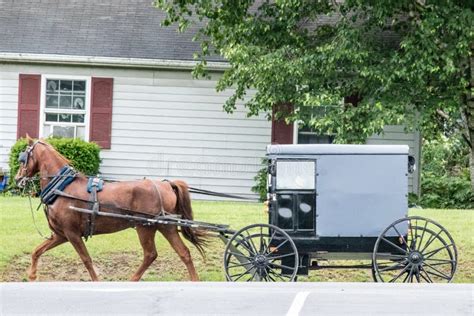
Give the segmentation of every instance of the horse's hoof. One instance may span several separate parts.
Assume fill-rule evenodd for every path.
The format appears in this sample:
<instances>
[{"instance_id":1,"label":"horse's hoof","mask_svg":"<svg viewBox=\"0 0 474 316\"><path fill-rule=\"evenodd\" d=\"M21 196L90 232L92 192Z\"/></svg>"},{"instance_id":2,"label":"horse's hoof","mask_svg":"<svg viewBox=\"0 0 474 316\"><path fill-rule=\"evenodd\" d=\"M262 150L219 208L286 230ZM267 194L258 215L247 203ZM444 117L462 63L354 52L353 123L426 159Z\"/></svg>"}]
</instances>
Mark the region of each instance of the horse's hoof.
<instances>
[{"instance_id":1,"label":"horse's hoof","mask_svg":"<svg viewBox=\"0 0 474 316\"><path fill-rule=\"evenodd\" d=\"M37 276L35 275L28 275L28 278L30 282L33 282L37 280Z\"/></svg>"},{"instance_id":2,"label":"horse's hoof","mask_svg":"<svg viewBox=\"0 0 474 316\"><path fill-rule=\"evenodd\" d=\"M32 273L30 269L27 270L28 280L31 281L35 281L37 280L37 276L36 273Z\"/></svg>"}]
</instances>

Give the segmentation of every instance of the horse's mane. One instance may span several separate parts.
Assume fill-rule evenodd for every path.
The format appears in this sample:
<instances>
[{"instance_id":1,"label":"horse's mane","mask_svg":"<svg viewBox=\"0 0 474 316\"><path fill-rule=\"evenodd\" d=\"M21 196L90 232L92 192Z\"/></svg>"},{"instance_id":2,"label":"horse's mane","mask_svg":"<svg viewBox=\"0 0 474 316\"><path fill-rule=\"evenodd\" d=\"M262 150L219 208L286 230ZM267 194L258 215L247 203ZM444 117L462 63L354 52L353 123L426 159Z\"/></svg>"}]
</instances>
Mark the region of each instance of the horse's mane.
<instances>
[{"instance_id":1,"label":"horse's mane","mask_svg":"<svg viewBox=\"0 0 474 316\"><path fill-rule=\"evenodd\" d=\"M70 164L70 160L65 157L60 153L50 144L45 140L43 138L40 142L50 149L55 153L56 153L58 157L64 161L65 163Z\"/></svg>"}]
</instances>

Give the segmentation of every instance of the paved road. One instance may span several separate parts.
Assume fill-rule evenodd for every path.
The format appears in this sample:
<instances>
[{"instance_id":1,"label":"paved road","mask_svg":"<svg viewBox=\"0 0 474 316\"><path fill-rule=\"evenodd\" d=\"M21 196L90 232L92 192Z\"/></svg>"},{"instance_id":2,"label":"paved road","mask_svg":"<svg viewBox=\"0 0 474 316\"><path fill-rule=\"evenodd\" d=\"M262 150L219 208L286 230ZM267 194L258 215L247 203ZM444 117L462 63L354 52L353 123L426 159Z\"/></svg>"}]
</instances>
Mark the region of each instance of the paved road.
<instances>
[{"instance_id":1,"label":"paved road","mask_svg":"<svg viewBox=\"0 0 474 316\"><path fill-rule=\"evenodd\" d=\"M172 282L168 283L142 282L138 283L118 282L98 283L0 283L0 315L33 314L56 315L102 315L106 314L121 315L129 314L142 315L342 315L474 315L473 304L474 284L406 284L348 283L207 283Z\"/></svg>"}]
</instances>

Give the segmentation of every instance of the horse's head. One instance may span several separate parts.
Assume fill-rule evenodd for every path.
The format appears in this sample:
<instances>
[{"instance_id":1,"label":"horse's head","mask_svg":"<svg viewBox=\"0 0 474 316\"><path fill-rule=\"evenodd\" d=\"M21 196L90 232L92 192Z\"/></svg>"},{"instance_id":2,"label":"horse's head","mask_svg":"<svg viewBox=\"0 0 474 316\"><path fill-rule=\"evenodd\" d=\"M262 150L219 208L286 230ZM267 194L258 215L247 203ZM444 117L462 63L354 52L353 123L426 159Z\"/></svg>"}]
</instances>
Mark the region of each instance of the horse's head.
<instances>
[{"instance_id":1,"label":"horse's head","mask_svg":"<svg viewBox=\"0 0 474 316\"><path fill-rule=\"evenodd\" d=\"M27 146L26 150L20 153L18 158L20 165L17 173L15 177L15 181L19 187L24 187L28 178L29 178L36 174L39 170L38 156L35 152L35 148L42 142L38 140L34 140L27 135L28 146Z\"/></svg>"}]
</instances>

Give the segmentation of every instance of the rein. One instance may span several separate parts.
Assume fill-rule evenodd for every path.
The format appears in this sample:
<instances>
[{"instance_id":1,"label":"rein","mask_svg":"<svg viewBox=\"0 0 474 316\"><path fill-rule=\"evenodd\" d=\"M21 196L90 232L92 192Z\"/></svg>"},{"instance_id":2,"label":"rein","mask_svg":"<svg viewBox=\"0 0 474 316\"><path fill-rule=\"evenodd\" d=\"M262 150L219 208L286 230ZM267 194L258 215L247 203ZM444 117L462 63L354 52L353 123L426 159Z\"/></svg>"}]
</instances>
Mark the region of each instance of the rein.
<instances>
[{"instance_id":1,"label":"rein","mask_svg":"<svg viewBox=\"0 0 474 316\"><path fill-rule=\"evenodd\" d=\"M27 195L28 197L31 215L35 229L42 238L46 240L50 240L52 237L52 231L50 236L48 237L47 237L42 233L37 224L33 209L33 204L31 198L31 193L33 192L29 191ZM28 185L33 188L33 180L28 178L26 181L28 187ZM37 212L41 206L41 205L45 205L40 200L40 203L39 203L37 208L36 209ZM48 217L47 213L46 206L43 207L45 207L44 211L47 218ZM26 186L23 192L24 194L26 190Z\"/></svg>"},{"instance_id":2,"label":"rein","mask_svg":"<svg viewBox=\"0 0 474 316\"><path fill-rule=\"evenodd\" d=\"M259 199L255 198L250 198L237 195L230 194L213 191L195 188L193 187L189 187L189 192L192 193L203 195L221 197L226 198L230 198L243 200L252 201L259 201Z\"/></svg>"}]
</instances>

